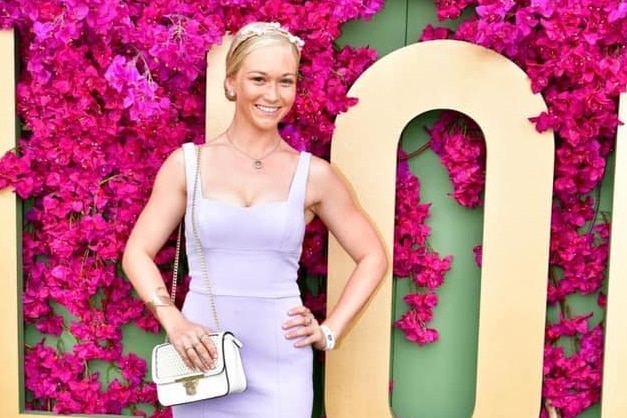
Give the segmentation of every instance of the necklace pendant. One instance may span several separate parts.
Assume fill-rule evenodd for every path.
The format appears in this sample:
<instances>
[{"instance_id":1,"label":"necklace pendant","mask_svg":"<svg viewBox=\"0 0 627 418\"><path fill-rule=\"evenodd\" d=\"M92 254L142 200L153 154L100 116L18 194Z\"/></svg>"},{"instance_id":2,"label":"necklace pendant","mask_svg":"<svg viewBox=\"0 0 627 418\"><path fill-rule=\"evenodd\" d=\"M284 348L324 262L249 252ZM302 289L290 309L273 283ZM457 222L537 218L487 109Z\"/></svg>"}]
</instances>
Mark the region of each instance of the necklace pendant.
<instances>
[{"instance_id":1,"label":"necklace pendant","mask_svg":"<svg viewBox=\"0 0 627 418\"><path fill-rule=\"evenodd\" d=\"M259 170L263 168L263 164L261 160L254 160L253 165L253 167L257 170Z\"/></svg>"}]
</instances>

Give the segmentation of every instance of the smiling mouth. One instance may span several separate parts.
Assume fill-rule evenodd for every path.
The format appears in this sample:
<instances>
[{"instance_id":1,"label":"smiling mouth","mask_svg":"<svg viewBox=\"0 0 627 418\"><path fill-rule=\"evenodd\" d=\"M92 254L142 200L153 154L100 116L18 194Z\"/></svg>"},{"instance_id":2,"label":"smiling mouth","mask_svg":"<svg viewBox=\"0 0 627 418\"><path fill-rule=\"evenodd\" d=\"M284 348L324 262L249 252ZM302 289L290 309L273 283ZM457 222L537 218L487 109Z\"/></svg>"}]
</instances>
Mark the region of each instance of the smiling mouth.
<instances>
[{"instance_id":1,"label":"smiling mouth","mask_svg":"<svg viewBox=\"0 0 627 418\"><path fill-rule=\"evenodd\" d=\"M255 106L255 107L265 113L269 114L273 114L279 111L279 107L272 106L256 105Z\"/></svg>"}]
</instances>

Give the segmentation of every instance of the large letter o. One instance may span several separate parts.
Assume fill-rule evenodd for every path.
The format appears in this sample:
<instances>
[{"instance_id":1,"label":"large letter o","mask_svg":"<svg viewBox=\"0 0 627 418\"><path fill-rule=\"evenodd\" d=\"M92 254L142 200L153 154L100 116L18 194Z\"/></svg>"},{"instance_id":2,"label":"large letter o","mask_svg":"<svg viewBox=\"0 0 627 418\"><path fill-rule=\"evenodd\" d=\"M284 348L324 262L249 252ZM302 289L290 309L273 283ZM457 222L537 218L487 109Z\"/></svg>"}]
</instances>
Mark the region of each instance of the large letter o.
<instances>
[{"instance_id":1,"label":"large letter o","mask_svg":"<svg viewBox=\"0 0 627 418\"><path fill-rule=\"evenodd\" d=\"M332 161L351 182L365 210L371 215L391 253L393 244L395 185L398 140L405 125L417 115L435 109L454 109L472 117L482 129L487 143L487 176L486 180L476 399L473 418L526 418L538 415L540 406L553 169L554 145L552 132L538 133L528 119L547 109L541 97L532 93L529 80L522 70L506 58L490 50L461 41L441 40L414 44L397 50L382 58L361 75L348 93L360 102L337 119L336 130L332 144ZM326 410L328 418L392 418L388 398L391 321L391 275L389 271L385 281L338 350L328 354L326 369ZM331 240L329 262L329 305L334 306L354 264L339 247L335 240Z\"/></svg>"}]
</instances>

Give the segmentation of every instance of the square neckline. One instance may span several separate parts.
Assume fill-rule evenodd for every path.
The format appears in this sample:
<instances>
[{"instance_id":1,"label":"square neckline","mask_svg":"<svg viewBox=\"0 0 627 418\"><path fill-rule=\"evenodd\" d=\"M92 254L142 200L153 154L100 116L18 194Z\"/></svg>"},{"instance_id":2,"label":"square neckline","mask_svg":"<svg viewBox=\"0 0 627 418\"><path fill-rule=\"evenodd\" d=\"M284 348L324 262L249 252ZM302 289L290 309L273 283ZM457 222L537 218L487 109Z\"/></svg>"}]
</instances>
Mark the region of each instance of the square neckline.
<instances>
[{"instance_id":1,"label":"square neckline","mask_svg":"<svg viewBox=\"0 0 627 418\"><path fill-rule=\"evenodd\" d=\"M286 205L291 199L293 193L294 185L296 178L303 160L304 151L300 151L298 157L297 162L293 171L291 178L287 196L283 199L272 200L259 202L254 203L250 205L240 205L221 199L209 197L205 197L204 186L202 179L202 173L196 159L196 168L199 172L199 189L200 199L204 202L217 204L231 208L243 210L249 210L270 205ZM199 152L199 148L195 148L196 153Z\"/></svg>"}]
</instances>

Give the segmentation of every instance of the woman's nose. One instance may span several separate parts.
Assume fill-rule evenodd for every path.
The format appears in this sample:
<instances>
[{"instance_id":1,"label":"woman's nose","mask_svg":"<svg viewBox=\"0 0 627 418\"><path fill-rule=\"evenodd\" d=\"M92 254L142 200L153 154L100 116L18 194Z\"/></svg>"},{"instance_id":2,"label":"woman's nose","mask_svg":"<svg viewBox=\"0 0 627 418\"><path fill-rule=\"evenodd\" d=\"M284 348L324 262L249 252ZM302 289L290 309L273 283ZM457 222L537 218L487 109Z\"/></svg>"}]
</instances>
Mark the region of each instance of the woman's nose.
<instances>
[{"instance_id":1,"label":"woman's nose","mask_svg":"<svg viewBox=\"0 0 627 418\"><path fill-rule=\"evenodd\" d=\"M271 101L274 101L278 100L279 96L278 84L274 83L269 83L268 86L266 93L266 98Z\"/></svg>"}]
</instances>

